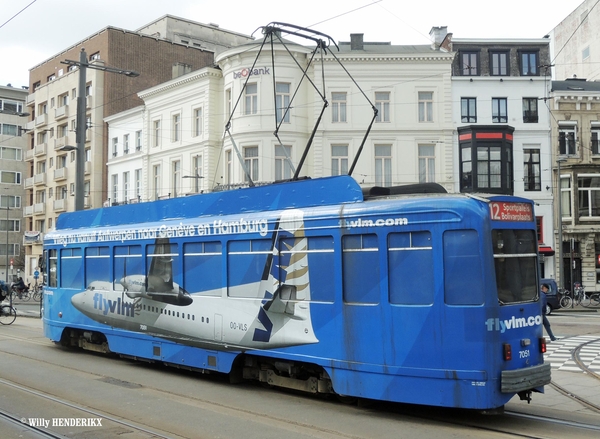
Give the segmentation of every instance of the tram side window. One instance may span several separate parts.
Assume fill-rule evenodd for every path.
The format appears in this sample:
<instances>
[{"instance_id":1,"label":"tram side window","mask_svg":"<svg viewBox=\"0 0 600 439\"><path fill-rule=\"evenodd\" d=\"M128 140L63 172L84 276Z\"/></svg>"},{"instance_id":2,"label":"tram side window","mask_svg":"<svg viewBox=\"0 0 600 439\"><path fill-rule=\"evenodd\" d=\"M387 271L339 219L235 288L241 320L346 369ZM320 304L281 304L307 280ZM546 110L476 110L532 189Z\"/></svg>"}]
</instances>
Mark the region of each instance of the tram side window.
<instances>
[{"instance_id":1,"label":"tram side window","mask_svg":"<svg viewBox=\"0 0 600 439\"><path fill-rule=\"evenodd\" d=\"M184 281L183 287L187 292L211 296L220 296L222 285L222 244L219 242L194 242L185 244L183 249Z\"/></svg>"},{"instance_id":2,"label":"tram side window","mask_svg":"<svg viewBox=\"0 0 600 439\"><path fill-rule=\"evenodd\" d=\"M538 295L537 284L537 238L535 230L520 230L505 229L492 231L492 239L498 299L502 304L537 300Z\"/></svg>"},{"instance_id":3,"label":"tram side window","mask_svg":"<svg viewBox=\"0 0 600 439\"><path fill-rule=\"evenodd\" d=\"M294 285L296 289L296 299L301 300L307 300L319 302L333 302L335 294L334 259L333 237L328 236L310 237L288 238L279 240L279 259L275 261L275 265L279 266L279 281L288 285Z\"/></svg>"},{"instance_id":4,"label":"tram side window","mask_svg":"<svg viewBox=\"0 0 600 439\"><path fill-rule=\"evenodd\" d=\"M114 267L114 278L113 283L115 288L119 288L121 279L132 276L144 276L144 271L142 253L142 247L139 245L133 245L129 246L114 246L114 257L113 261ZM134 277L130 277L131 281L133 281Z\"/></svg>"},{"instance_id":5,"label":"tram side window","mask_svg":"<svg viewBox=\"0 0 600 439\"><path fill-rule=\"evenodd\" d=\"M434 276L432 239L429 231L417 232L393 233L388 236L388 262L389 284L389 300L391 304L422 305L432 304L434 300Z\"/></svg>"},{"instance_id":6,"label":"tram side window","mask_svg":"<svg viewBox=\"0 0 600 439\"><path fill-rule=\"evenodd\" d=\"M227 267L227 276L228 296L232 297L255 298L262 298L260 288L261 288L260 282L268 259L268 255L272 253L272 241L268 239L262 239L258 240L250 240L230 241L228 244ZM246 284L254 284L255 288L249 288Z\"/></svg>"},{"instance_id":7,"label":"tram side window","mask_svg":"<svg viewBox=\"0 0 600 439\"><path fill-rule=\"evenodd\" d=\"M50 249L48 252L48 287L58 287L57 280L57 261L58 263L57 250L55 249Z\"/></svg>"},{"instance_id":8,"label":"tram side window","mask_svg":"<svg viewBox=\"0 0 600 439\"><path fill-rule=\"evenodd\" d=\"M366 234L364 235L347 235L343 237L342 242L343 297L345 302L350 303L365 303L372 304L380 302L380 270L377 235L373 234Z\"/></svg>"},{"instance_id":9,"label":"tram side window","mask_svg":"<svg viewBox=\"0 0 600 439\"><path fill-rule=\"evenodd\" d=\"M479 251L479 236L476 230L453 230L444 232L443 238L444 278L445 303L449 305L479 305L484 303L484 287L481 255Z\"/></svg>"},{"instance_id":10,"label":"tram side window","mask_svg":"<svg viewBox=\"0 0 600 439\"><path fill-rule=\"evenodd\" d=\"M82 248L67 248L60 251L60 286L63 288L79 288L83 290L83 279Z\"/></svg>"},{"instance_id":11,"label":"tram side window","mask_svg":"<svg viewBox=\"0 0 600 439\"><path fill-rule=\"evenodd\" d=\"M100 247L92 247L85 249L85 281L87 286L94 281L101 281L110 282L110 254L108 246L104 246Z\"/></svg>"},{"instance_id":12,"label":"tram side window","mask_svg":"<svg viewBox=\"0 0 600 439\"><path fill-rule=\"evenodd\" d=\"M168 239L159 239L156 244L148 245L146 251L146 265L148 276L148 289L152 288L155 291L163 291L173 289L173 282L182 283L180 278L181 274L179 271L179 257L177 245L169 242Z\"/></svg>"}]
</instances>

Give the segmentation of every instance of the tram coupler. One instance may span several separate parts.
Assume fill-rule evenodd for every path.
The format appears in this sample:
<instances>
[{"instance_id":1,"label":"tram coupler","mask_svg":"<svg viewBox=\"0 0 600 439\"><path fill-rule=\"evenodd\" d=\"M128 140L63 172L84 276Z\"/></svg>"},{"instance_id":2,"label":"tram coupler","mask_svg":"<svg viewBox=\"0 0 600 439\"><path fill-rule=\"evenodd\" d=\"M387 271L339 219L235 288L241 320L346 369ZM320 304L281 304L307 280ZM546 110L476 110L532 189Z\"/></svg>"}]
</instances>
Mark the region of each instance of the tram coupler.
<instances>
[{"instance_id":1,"label":"tram coupler","mask_svg":"<svg viewBox=\"0 0 600 439\"><path fill-rule=\"evenodd\" d=\"M529 405L531 401L531 397L532 391L530 390L526 390L528 391L524 391L518 392L518 395L521 401L526 400Z\"/></svg>"}]
</instances>

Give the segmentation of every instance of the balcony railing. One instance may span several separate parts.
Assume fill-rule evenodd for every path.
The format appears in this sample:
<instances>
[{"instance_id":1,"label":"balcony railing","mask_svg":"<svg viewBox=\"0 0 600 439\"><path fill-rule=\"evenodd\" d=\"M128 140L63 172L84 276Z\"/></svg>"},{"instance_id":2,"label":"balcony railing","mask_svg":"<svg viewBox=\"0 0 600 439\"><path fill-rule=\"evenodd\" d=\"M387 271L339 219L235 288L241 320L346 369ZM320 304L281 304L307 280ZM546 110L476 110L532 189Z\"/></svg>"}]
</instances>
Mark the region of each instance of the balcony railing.
<instances>
[{"instance_id":1,"label":"balcony railing","mask_svg":"<svg viewBox=\"0 0 600 439\"><path fill-rule=\"evenodd\" d=\"M48 118L47 114L40 114L42 115L38 115L35 119L35 126L38 127L42 126L47 124Z\"/></svg>"},{"instance_id":2,"label":"balcony railing","mask_svg":"<svg viewBox=\"0 0 600 439\"><path fill-rule=\"evenodd\" d=\"M59 180L63 180L67 178L67 167L63 167L54 170L54 179L55 181Z\"/></svg>"},{"instance_id":3,"label":"balcony railing","mask_svg":"<svg viewBox=\"0 0 600 439\"><path fill-rule=\"evenodd\" d=\"M38 173L33 176L34 181L34 185L45 185L46 183L46 173Z\"/></svg>"},{"instance_id":4,"label":"balcony railing","mask_svg":"<svg viewBox=\"0 0 600 439\"><path fill-rule=\"evenodd\" d=\"M36 214L44 214L45 212L45 204L43 201L42 203L38 203L34 204L33 209L33 213Z\"/></svg>"},{"instance_id":5,"label":"balcony railing","mask_svg":"<svg viewBox=\"0 0 600 439\"><path fill-rule=\"evenodd\" d=\"M28 189L33 187L34 185L34 177L30 177L25 179L25 188Z\"/></svg>"},{"instance_id":6,"label":"balcony railing","mask_svg":"<svg viewBox=\"0 0 600 439\"><path fill-rule=\"evenodd\" d=\"M65 211L66 209L66 199L56 199L55 201L54 199L53 205L54 211L59 212Z\"/></svg>"},{"instance_id":7,"label":"balcony railing","mask_svg":"<svg viewBox=\"0 0 600 439\"><path fill-rule=\"evenodd\" d=\"M29 161L33 160L35 154L35 149L29 149L25 151L25 161Z\"/></svg>"},{"instance_id":8,"label":"balcony railing","mask_svg":"<svg viewBox=\"0 0 600 439\"><path fill-rule=\"evenodd\" d=\"M68 105L64 105L55 109L55 119L62 119L69 116L69 107Z\"/></svg>"},{"instance_id":9,"label":"balcony railing","mask_svg":"<svg viewBox=\"0 0 600 439\"><path fill-rule=\"evenodd\" d=\"M43 143L36 145L34 151L34 155L37 156L45 155L47 152L47 143Z\"/></svg>"}]
</instances>

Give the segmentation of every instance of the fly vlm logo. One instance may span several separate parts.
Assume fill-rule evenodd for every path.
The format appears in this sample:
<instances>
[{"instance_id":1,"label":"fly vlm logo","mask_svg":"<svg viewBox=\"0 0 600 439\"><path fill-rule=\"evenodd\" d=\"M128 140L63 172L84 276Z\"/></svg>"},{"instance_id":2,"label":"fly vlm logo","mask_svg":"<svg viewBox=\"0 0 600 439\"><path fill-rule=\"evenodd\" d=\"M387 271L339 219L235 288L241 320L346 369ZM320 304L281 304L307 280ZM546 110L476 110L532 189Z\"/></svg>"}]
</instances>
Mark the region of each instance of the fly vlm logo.
<instances>
[{"instance_id":1,"label":"fly vlm logo","mask_svg":"<svg viewBox=\"0 0 600 439\"><path fill-rule=\"evenodd\" d=\"M102 311L104 315L107 315L108 313L122 315L128 317L134 317L135 311L135 301L131 301L131 302L123 300L119 297L115 300L104 298L102 293L96 292L93 297L94 309Z\"/></svg>"}]
</instances>

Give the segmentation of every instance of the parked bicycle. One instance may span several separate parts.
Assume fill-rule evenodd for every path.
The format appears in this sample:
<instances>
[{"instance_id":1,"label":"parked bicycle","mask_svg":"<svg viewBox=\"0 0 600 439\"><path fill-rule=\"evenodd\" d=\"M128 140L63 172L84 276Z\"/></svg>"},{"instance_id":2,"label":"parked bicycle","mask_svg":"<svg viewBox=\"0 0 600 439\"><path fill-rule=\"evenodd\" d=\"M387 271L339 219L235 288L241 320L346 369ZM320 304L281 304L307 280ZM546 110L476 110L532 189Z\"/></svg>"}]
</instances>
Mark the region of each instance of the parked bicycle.
<instances>
[{"instance_id":1,"label":"parked bicycle","mask_svg":"<svg viewBox=\"0 0 600 439\"><path fill-rule=\"evenodd\" d=\"M562 290L562 296L560 300L560 306L564 308L568 308L574 306L581 305L585 307L594 306L600 306L600 292L587 293L584 287L579 283L575 283L574 287L574 291L572 295L568 290Z\"/></svg>"},{"instance_id":2,"label":"parked bicycle","mask_svg":"<svg viewBox=\"0 0 600 439\"><path fill-rule=\"evenodd\" d=\"M38 302L41 301L43 294L43 285L36 282L31 291L31 295L33 299L33 300Z\"/></svg>"}]
</instances>

